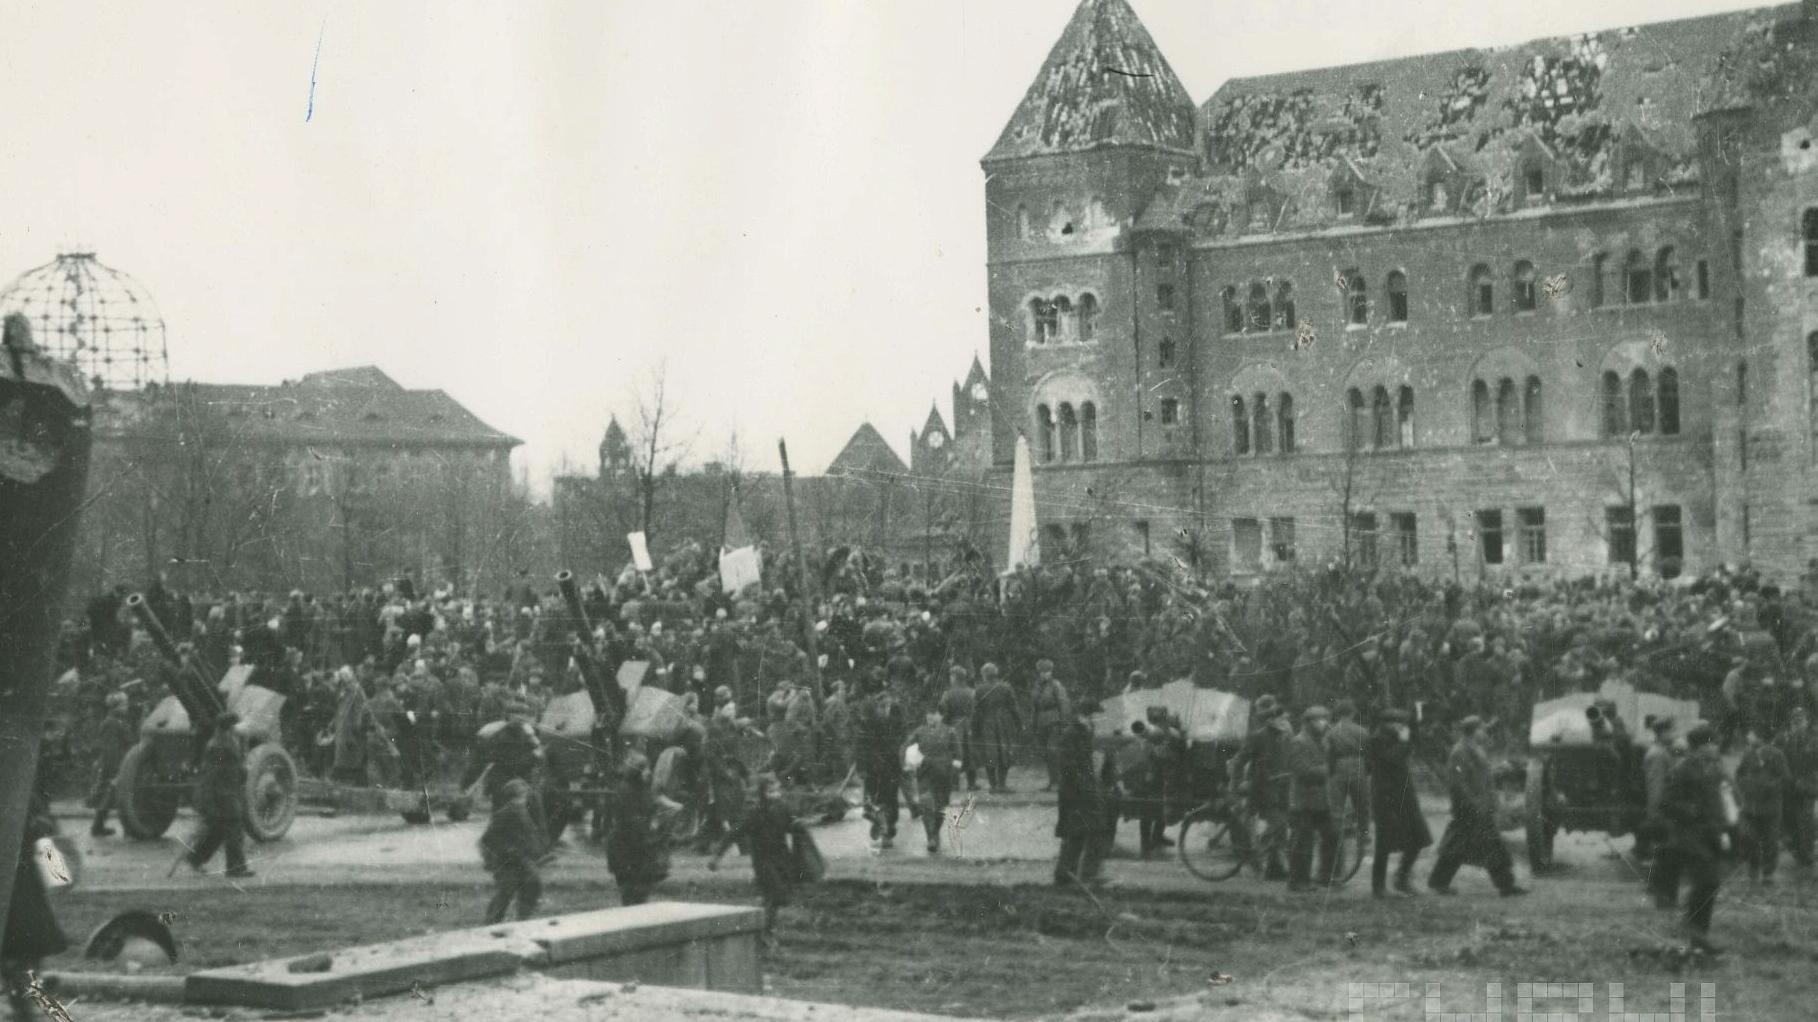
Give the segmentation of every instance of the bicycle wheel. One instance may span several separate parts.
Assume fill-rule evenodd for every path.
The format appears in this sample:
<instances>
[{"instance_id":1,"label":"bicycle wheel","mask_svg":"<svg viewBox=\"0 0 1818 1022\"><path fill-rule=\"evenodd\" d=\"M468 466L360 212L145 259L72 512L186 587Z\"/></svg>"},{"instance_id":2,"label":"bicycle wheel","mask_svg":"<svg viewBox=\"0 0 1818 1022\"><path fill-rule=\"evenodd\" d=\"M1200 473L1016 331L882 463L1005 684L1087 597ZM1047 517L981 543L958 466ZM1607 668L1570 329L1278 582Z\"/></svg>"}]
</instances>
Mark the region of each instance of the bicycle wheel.
<instances>
[{"instance_id":1,"label":"bicycle wheel","mask_svg":"<svg viewBox=\"0 0 1818 1022\"><path fill-rule=\"evenodd\" d=\"M1337 857L1334 867L1333 883L1340 884L1348 882L1360 869L1368 850L1368 830L1367 821L1361 824L1354 812L1347 808L1340 812L1337 824L1339 840Z\"/></svg>"},{"instance_id":2,"label":"bicycle wheel","mask_svg":"<svg viewBox=\"0 0 1818 1022\"><path fill-rule=\"evenodd\" d=\"M1203 806L1187 814L1180 824L1177 840L1177 850L1182 863L1194 876L1207 881L1224 881L1239 872L1248 858L1249 842L1243 839L1243 830L1231 831L1229 823L1218 816L1210 806Z\"/></svg>"}]
</instances>

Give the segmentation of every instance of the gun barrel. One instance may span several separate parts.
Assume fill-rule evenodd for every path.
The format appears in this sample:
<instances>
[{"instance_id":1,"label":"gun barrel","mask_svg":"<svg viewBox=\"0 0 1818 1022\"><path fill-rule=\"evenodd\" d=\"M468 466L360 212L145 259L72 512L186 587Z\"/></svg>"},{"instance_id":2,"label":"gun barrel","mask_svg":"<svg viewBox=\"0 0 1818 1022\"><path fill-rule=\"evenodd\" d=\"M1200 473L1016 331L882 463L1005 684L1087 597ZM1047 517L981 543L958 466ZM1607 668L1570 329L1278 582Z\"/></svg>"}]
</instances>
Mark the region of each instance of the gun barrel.
<instances>
[{"instance_id":1,"label":"gun barrel","mask_svg":"<svg viewBox=\"0 0 1818 1022\"><path fill-rule=\"evenodd\" d=\"M175 643L141 593L132 593L126 600L127 607L145 630L155 646L168 662L179 669L176 673L175 693L199 731L211 727L215 716L224 709L224 705L213 688L192 664L187 672L183 670L182 657Z\"/></svg>"},{"instance_id":2,"label":"gun barrel","mask_svg":"<svg viewBox=\"0 0 1818 1022\"><path fill-rule=\"evenodd\" d=\"M615 680L606 678L603 669L593 657L590 645L592 641L592 626L581 599L573 571L561 570L554 578L569 612L574 641L574 656L597 712L609 716L611 725L615 727L624 720L626 709L624 694Z\"/></svg>"}]
</instances>

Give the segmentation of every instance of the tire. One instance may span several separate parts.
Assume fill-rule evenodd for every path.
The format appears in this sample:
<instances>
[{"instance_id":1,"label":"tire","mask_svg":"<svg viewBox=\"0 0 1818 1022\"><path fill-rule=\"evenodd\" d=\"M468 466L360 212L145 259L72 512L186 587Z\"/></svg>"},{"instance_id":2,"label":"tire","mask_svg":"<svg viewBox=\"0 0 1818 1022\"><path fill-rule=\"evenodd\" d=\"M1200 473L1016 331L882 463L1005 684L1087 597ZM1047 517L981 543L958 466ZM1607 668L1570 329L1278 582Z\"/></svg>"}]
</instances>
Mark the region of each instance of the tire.
<instances>
[{"instance_id":1,"label":"tire","mask_svg":"<svg viewBox=\"0 0 1818 1022\"><path fill-rule=\"evenodd\" d=\"M1249 859L1248 844L1228 833L1231 824L1218 818L1211 806L1202 806L1188 813L1181 822L1177 837L1177 853L1182 863L1191 874L1203 880L1215 882L1223 881L1237 874ZM1240 815L1237 820L1249 819Z\"/></svg>"},{"instance_id":2,"label":"tire","mask_svg":"<svg viewBox=\"0 0 1818 1022\"><path fill-rule=\"evenodd\" d=\"M296 816L298 772L294 762L286 751L276 742L265 742L253 748L246 758L247 777L244 790L246 832L256 840L266 842L278 840L286 834Z\"/></svg>"},{"instance_id":3,"label":"tire","mask_svg":"<svg viewBox=\"0 0 1818 1022\"><path fill-rule=\"evenodd\" d=\"M1525 792L1524 825L1530 872L1541 873L1554 867L1553 848L1555 828L1547 819L1546 808L1545 759L1537 756L1528 760Z\"/></svg>"},{"instance_id":4,"label":"tire","mask_svg":"<svg viewBox=\"0 0 1818 1022\"><path fill-rule=\"evenodd\" d=\"M130 748L123 758L115 783L117 809L123 830L128 837L138 840L153 840L162 836L175 819L181 799L181 786L176 780L165 776L151 743L143 740Z\"/></svg>"},{"instance_id":5,"label":"tire","mask_svg":"<svg viewBox=\"0 0 1818 1022\"><path fill-rule=\"evenodd\" d=\"M1341 811L1337 824L1339 840L1338 855L1332 880L1338 884L1345 884L1357 874L1368 852L1368 825L1360 825L1353 808L1347 808Z\"/></svg>"}]
</instances>

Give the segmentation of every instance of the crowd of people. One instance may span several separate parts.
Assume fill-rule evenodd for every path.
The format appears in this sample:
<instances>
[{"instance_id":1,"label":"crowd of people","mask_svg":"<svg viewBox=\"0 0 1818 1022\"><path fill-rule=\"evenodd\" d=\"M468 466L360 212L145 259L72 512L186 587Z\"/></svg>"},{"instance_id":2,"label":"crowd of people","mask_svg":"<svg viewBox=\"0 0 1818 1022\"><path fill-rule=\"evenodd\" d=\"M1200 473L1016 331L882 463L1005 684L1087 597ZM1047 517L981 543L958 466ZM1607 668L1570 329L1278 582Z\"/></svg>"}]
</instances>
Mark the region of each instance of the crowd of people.
<instances>
[{"instance_id":1,"label":"crowd of people","mask_svg":"<svg viewBox=\"0 0 1818 1022\"><path fill-rule=\"evenodd\" d=\"M1402 854L1395 887L1405 891L1414 859L1429 840L1407 777L1410 756L1447 761L1456 815L1429 885L1443 891L1460 862L1492 860L1491 756L1520 753L1534 702L1615 680L1698 703L1718 746L1777 742L1786 723L1818 696L1818 647L1810 592L1767 585L1746 568L1677 582L1622 577L1473 585L1327 568L1274 575L1256 584L1202 579L1178 563L1066 564L995 575L964 555L930 572L844 547L822 557L808 587L787 562L767 563L762 582L733 595L721 591L714 552L689 544L649 573L630 569L585 583L586 643L555 588L523 575L503 593L480 595L403 580L343 594L190 593L153 580L144 602L177 648L173 663L126 606L126 587L99 594L64 628L51 780L89 790L96 836L110 834L111 783L141 718L191 670L208 679L249 664L262 685L286 695L281 740L306 771L346 784L416 790L481 781L499 813L485 856L503 879L492 915L536 905L535 861L586 804L562 804L556 749L541 750L536 725L552 702L586 689L585 660L613 678L624 671L678 697L684 718L667 739L635 749L604 778L652 834L669 804L694 803L703 851L759 833L755 847L776 846L775 825L751 817L790 788L860 782L876 848L891 846L905 803L938 853L947 803L959 788L1005 790L1012 763L1041 763L1060 800L1061 883L1098 882L1106 841L1119 816L1139 817L1145 855L1168 846L1168 825L1226 783L1243 783L1256 815L1293 833L1278 874L1300 890L1331 876L1333 804L1347 802L1377 825L1376 891L1385 889L1387 853ZM1251 700L1253 735L1210 768L1181 722L1154 715L1144 736L1107 758L1089 724L1102 699L1179 678ZM614 847L626 900L641 900L664 874L662 841L619 836ZM212 836L244 870L234 829ZM1490 862L1499 888L1516 890L1504 865ZM763 756L743 752L757 735Z\"/></svg>"}]
</instances>

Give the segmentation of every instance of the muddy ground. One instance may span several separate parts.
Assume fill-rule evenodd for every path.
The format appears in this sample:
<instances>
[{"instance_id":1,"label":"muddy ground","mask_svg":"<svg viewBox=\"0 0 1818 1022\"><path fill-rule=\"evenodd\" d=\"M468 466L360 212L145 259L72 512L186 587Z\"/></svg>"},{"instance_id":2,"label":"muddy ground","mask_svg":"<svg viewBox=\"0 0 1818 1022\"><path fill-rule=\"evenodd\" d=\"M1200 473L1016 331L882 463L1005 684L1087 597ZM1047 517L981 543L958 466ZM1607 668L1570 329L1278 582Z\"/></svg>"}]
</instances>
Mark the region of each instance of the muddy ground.
<instances>
[{"instance_id":1,"label":"muddy ground","mask_svg":"<svg viewBox=\"0 0 1818 1022\"><path fill-rule=\"evenodd\" d=\"M1531 898L1500 900L1479 874L1461 877L1462 897L1377 901L1354 887L1335 894L1291 895L1275 885L1119 887L1096 897L1053 889L1025 870L1020 882L964 883L871 879L835 880L805 890L783 918L781 947L765 961L770 992L787 997L978 1017L1033 1018L1121 1016L1128 1004L1189 996L1229 1017L1271 1009L1312 1018L1346 1017L1351 983L1408 983L1408 994L1374 1002L1364 1017L1422 1017L1427 983L1436 983L1444 1011L1484 1011L1485 983L1502 983L1504 1011L1513 1019L1520 983L1593 983L1597 1017L1609 1010L1607 983L1622 983L1627 1011L1666 1010L1670 983L1691 983L1696 1018L1698 983L1715 983L1720 1017L1810 1019L1818 987L1818 886L1785 883L1765 891L1733 883L1719 909L1719 937L1730 952L1719 961L1685 960L1675 953L1671 921L1650 909L1634 886L1574 875L1542 879ZM174 913L187 969L337 947L474 924L486 890L476 882L348 886L253 884L248 885L72 892L57 899L70 933L82 934L113 912L130 906ZM749 883L736 876L678 878L661 891L668 900L751 903ZM549 912L589 909L617 902L608 882L564 879L552 884L544 909ZM1576 998L1534 1003L1533 1010L1576 1010ZM49 967L81 968L71 955Z\"/></svg>"}]
</instances>

